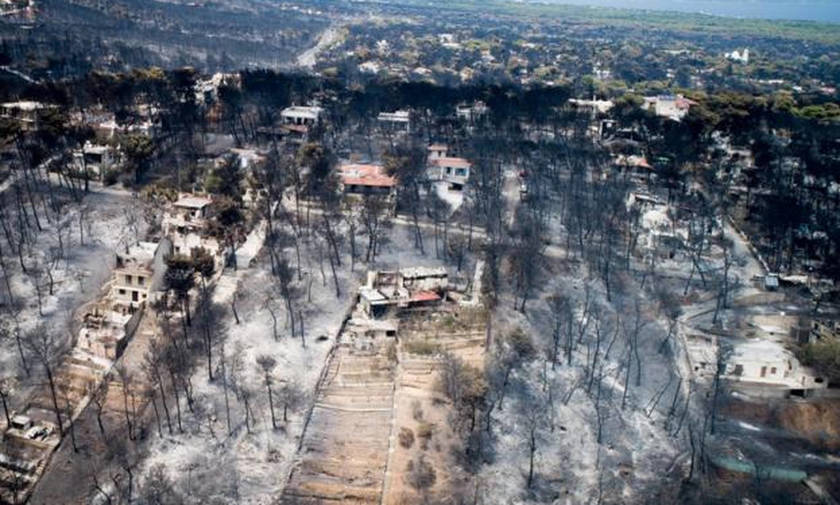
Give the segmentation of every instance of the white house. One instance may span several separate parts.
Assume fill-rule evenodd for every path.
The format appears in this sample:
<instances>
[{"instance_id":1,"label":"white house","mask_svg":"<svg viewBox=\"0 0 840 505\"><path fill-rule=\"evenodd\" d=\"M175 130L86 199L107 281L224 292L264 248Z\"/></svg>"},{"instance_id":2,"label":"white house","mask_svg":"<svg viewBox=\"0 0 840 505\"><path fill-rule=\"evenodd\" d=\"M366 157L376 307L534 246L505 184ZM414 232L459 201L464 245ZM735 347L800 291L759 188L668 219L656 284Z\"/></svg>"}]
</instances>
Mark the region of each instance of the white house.
<instances>
[{"instance_id":1,"label":"white house","mask_svg":"<svg viewBox=\"0 0 840 505\"><path fill-rule=\"evenodd\" d=\"M411 128L410 113L406 110L399 110L392 112L380 112L377 119L381 127L390 131L399 132L410 133Z\"/></svg>"},{"instance_id":2,"label":"white house","mask_svg":"<svg viewBox=\"0 0 840 505\"><path fill-rule=\"evenodd\" d=\"M107 171L115 167L118 161L118 154L112 146L107 145L93 144L87 141L81 150L78 150L73 153L73 158L74 168L82 173L88 173L100 177Z\"/></svg>"},{"instance_id":3,"label":"white house","mask_svg":"<svg viewBox=\"0 0 840 505\"><path fill-rule=\"evenodd\" d=\"M162 226L164 235L171 240L174 254L189 255L194 248L205 248L210 254L217 255L220 250L220 245L216 239L204 236L210 204L212 200L208 197L198 196L190 194L181 194L180 198L165 212Z\"/></svg>"},{"instance_id":4,"label":"white house","mask_svg":"<svg viewBox=\"0 0 840 505\"><path fill-rule=\"evenodd\" d=\"M667 211L666 207L660 208L652 208L645 211L639 216L640 226L642 232L639 236L639 247L649 255L657 254L664 255L672 255L684 242L684 237L680 230L675 229L674 223Z\"/></svg>"},{"instance_id":5,"label":"white house","mask_svg":"<svg viewBox=\"0 0 840 505\"><path fill-rule=\"evenodd\" d=\"M597 62L593 67L592 71L594 76L597 80L604 81L611 79L612 75L612 71L607 68L602 67L601 63Z\"/></svg>"},{"instance_id":6,"label":"white house","mask_svg":"<svg viewBox=\"0 0 840 505\"><path fill-rule=\"evenodd\" d=\"M164 227L166 232L166 225L180 225L188 227L199 227L203 226L209 207L212 202L211 198L189 194L181 194L178 199L173 203L169 213L165 218Z\"/></svg>"},{"instance_id":7,"label":"white house","mask_svg":"<svg viewBox=\"0 0 840 505\"><path fill-rule=\"evenodd\" d=\"M440 304L449 288L448 274L445 267L410 267L395 271L368 271L367 284L359 289L361 308L368 317L373 318L381 317L391 310L398 309L416 308Z\"/></svg>"},{"instance_id":8,"label":"white house","mask_svg":"<svg viewBox=\"0 0 840 505\"><path fill-rule=\"evenodd\" d=\"M381 165L367 164L346 163L339 166L339 172L342 191L347 195L376 195L385 196L390 198L394 196L396 187L396 179L386 174L384 169Z\"/></svg>"},{"instance_id":9,"label":"white house","mask_svg":"<svg viewBox=\"0 0 840 505\"><path fill-rule=\"evenodd\" d=\"M669 211L667 204L651 195L640 192L630 192L626 202L626 209L638 209L638 221L640 232L638 236L638 246L648 259L655 254L672 254L685 239L684 230L676 228Z\"/></svg>"},{"instance_id":10,"label":"white house","mask_svg":"<svg viewBox=\"0 0 840 505\"><path fill-rule=\"evenodd\" d=\"M211 103L218 99L218 91L221 86L227 83L239 87L241 83L241 79L238 73L216 73L206 79L201 79L197 80L194 86L196 100L200 102Z\"/></svg>"},{"instance_id":11,"label":"white house","mask_svg":"<svg viewBox=\"0 0 840 505\"><path fill-rule=\"evenodd\" d=\"M281 111L281 122L286 125L307 126L311 126L319 122L324 110L318 106L292 106Z\"/></svg>"},{"instance_id":12,"label":"white house","mask_svg":"<svg viewBox=\"0 0 840 505\"><path fill-rule=\"evenodd\" d=\"M145 135L149 135L153 129L153 125L152 121L148 119L139 121L139 122L127 125L119 125L114 117L110 117L94 124L93 127L99 135L108 138L113 138L116 133L135 133Z\"/></svg>"},{"instance_id":13,"label":"white house","mask_svg":"<svg viewBox=\"0 0 840 505\"><path fill-rule=\"evenodd\" d=\"M381 69L381 65L375 61L371 60L362 63L358 65L358 69L361 73L368 74L377 74Z\"/></svg>"},{"instance_id":14,"label":"white house","mask_svg":"<svg viewBox=\"0 0 840 505\"><path fill-rule=\"evenodd\" d=\"M428 160L433 160L443 158L447 156L448 148L447 144L434 143L427 147L428 153Z\"/></svg>"},{"instance_id":15,"label":"white house","mask_svg":"<svg viewBox=\"0 0 840 505\"><path fill-rule=\"evenodd\" d=\"M469 179L471 167L471 163L467 160L463 158L453 157L438 157L430 160L430 164L429 171L430 179L443 181L447 183L454 189L462 189Z\"/></svg>"},{"instance_id":16,"label":"white house","mask_svg":"<svg viewBox=\"0 0 840 505\"><path fill-rule=\"evenodd\" d=\"M56 107L54 105L46 104L34 101L20 101L16 102L9 102L0 104L0 117L14 120L20 123L24 129L33 129L37 122L39 114L43 110Z\"/></svg>"},{"instance_id":17,"label":"white house","mask_svg":"<svg viewBox=\"0 0 840 505\"><path fill-rule=\"evenodd\" d=\"M137 242L126 249L116 254L116 266L112 274L109 296L112 304L112 310L122 314L130 314L139 309L141 305L148 301L149 295L153 282L155 260L158 250L158 244L150 242Z\"/></svg>"},{"instance_id":18,"label":"white house","mask_svg":"<svg viewBox=\"0 0 840 505\"><path fill-rule=\"evenodd\" d=\"M691 106L697 103L680 95L661 95L654 97L645 97L642 107L645 110L651 111L658 116L667 118L676 121L681 121L689 112Z\"/></svg>"},{"instance_id":19,"label":"white house","mask_svg":"<svg viewBox=\"0 0 840 505\"><path fill-rule=\"evenodd\" d=\"M236 155L240 162L240 168L247 171L252 169L266 160L266 156L254 149L236 148L231 148L229 152Z\"/></svg>"},{"instance_id":20,"label":"white house","mask_svg":"<svg viewBox=\"0 0 840 505\"><path fill-rule=\"evenodd\" d=\"M728 359L722 377L733 383L741 383L751 386L762 386L771 388L795 391L800 390L804 391L827 388L828 384L826 380L818 376L815 371L800 364L797 358L779 342L762 339L757 339L737 344Z\"/></svg>"},{"instance_id":21,"label":"white house","mask_svg":"<svg viewBox=\"0 0 840 505\"><path fill-rule=\"evenodd\" d=\"M599 100L594 97L590 100L584 99L569 99L570 104L579 109L590 112L593 118L599 113L602 114L606 113L614 107L614 103L610 100Z\"/></svg>"},{"instance_id":22,"label":"white house","mask_svg":"<svg viewBox=\"0 0 840 505\"><path fill-rule=\"evenodd\" d=\"M117 360L121 355L142 314L138 312L132 315L95 307L92 311L85 314L83 318L77 341L77 348L95 356L111 360Z\"/></svg>"},{"instance_id":23,"label":"white house","mask_svg":"<svg viewBox=\"0 0 840 505\"><path fill-rule=\"evenodd\" d=\"M471 104L458 104L456 107L456 117L467 122L475 122L486 114L488 110L488 108L484 102L480 101L476 101Z\"/></svg>"},{"instance_id":24,"label":"white house","mask_svg":"<svg viewBox=\"0 0 840 505\"><path fill-rule=\"evenodd\" d=\"M724 54L725 58L731 61L743 64L749 64L749 49L745 48L742 53L737 50Z\"/></svg>"}]
</instances>

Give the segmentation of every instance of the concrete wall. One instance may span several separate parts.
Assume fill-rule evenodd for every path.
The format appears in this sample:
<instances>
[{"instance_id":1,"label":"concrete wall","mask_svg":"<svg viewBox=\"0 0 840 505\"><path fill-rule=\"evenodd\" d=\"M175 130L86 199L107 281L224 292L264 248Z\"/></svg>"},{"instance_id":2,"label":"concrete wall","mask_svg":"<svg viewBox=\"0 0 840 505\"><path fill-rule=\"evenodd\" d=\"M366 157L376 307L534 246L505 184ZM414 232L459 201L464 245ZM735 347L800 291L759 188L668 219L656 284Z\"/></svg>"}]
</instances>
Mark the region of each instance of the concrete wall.
<instances>
[{"instance_id":1,"label":"concrete wall","mask_svg":"<svg viewBox=\"0 0 840 505\"><path fill-rule=\"evenodd\" d=\"M164 290L164 276L166 272L166 261L172 252L172 243L169 238L163 238L159 243L152 265L153 273L149 289L150 293Z\"/></svg>"},{"instance_id":2,"label":"concrete wall","mask_svg":"<svg viewBox=\"0 0 840 505\"><path fill-rule=\"evenodd\" d=\"M139 310L135 311L130 320L126 324L124 338L117 342L116 354L116 358L120 358L128 343L133 337L137 330L144 314L146 305L144 303Z\"/></svg>"}]
</instances>

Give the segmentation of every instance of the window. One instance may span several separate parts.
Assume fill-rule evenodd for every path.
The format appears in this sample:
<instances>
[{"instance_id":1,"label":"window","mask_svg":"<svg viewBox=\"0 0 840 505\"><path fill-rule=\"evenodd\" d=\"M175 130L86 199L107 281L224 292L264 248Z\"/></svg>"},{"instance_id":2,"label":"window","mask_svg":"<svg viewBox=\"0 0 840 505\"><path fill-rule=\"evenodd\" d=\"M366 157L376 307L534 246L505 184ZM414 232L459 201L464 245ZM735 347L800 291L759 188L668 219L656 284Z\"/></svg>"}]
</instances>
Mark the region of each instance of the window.
<instances>
[{"instance_id":1,"label":"window","mask_svg":"<svg viewBox=\"0 0 840 505\"><path fill-rule=\"evenodd\" d=\"M775 375L777 372L777 368L775 367L771 367L770 373L771 375Z\"/></svg>"},{"instance_id":2,"label":"window","mask_svg":"<svg viewBox=\"0 0 840 505\"><path fill-rule=\"evenodd\" d=\"M119 289L118 292L120 295L124 295L126 294L126 290L124 289Z\"/></svg>"},{"instance_id":3,"label":"window","mask_svg":"<svg viewBox=\"0 0 840 505\"><path fill-rule=\"evenodd\" d=\"M762 378L766 376L767 368L766 366L762 366L760 375Z\"/></svg>"},{"instance_id":4,"label":"window","mask_svg":"<svg viewBox=\"0 0 840 505\"><path fill-rule=\"evenodd\" d=\"M145 284L145 278L141 276L138 276L138 283L141 287L142 286Z\"/></svg>"},{"instance_id":5,"label":"window","mask_svg":"<svg viewBox=\"0 0 840 505\"><path fill-rule=\"evenodd\" d=\"M462 168L458 168L457 170L456 168L456 176L465 177L466 175L466 169Z\"/></svg>"},{"instance_id":6,"label":"window","mask_svg":"<svg viewBox=\"0 0 840 505\"><path fill-rule=\"evenodd\" d=\"M738 376L744 375L743 374L743 365L739 364L738 363L735 367L733 374L733 375Z\"/></svg>"},{"instance_id":7,"label":"window","mask_svg":"<svg viewBox=\"0 0 840 505\"><path fill-rule=\"evenodd\" d=\"M132 276L130 275L125 275L125 280L126 284L130 285L132 282Z\"/></svg>"}]
</instances>

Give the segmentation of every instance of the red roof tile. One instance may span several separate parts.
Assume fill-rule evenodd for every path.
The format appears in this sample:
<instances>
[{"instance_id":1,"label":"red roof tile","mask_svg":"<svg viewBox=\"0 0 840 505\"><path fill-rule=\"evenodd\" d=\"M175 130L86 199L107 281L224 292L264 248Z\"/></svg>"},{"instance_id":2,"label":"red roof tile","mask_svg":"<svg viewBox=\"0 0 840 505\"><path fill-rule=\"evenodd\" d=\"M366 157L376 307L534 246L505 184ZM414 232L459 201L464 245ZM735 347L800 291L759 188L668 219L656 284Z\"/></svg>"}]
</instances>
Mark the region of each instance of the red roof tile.
<instances>
[{"instance_id":1,"label":"red roof tile","mask_svg":"<svg viewBox=\"0 0 840 505\"><path fill-rule=\"evenodd\" d=\"M467 168L471 168L471 163L467 160L462 158L450 157L442 157L437 159L431 160L433 164L440 167Z\"/></svg>"},{"instance_id":2,"label":"red roof tile","mask_svg":"<svg viewBox=\"0 0 840 505\"><path fill-rule=\"evenodd\" d=\"M442 299L436 292L430 291L421 291L414 293L411 297L411 302L419 302L434 301Z\"/></svg>"},{"instance_id":3,"label":"red roof tile","mask_svg":"<svg viewBox=\"0 0 840 505\"><path fill-rule=\"evenodd\" d=\"M309 130L308 126L304 125L287 124L280 126L290 132L294 132L302 134L306 134Z\"/></svg>"},{"instance_id":4,"label":"red roof tile","mask_svg":"<svg viewBox=\"0 0 840 505\"><path fill-rule=\"evenodd\" d=\"M383 167L379 165L367 164L344 164L339 169L342 183L345 185L381 187L392 187L396 185L396 179L385 174Z\"/></svg>"}]
</instances>

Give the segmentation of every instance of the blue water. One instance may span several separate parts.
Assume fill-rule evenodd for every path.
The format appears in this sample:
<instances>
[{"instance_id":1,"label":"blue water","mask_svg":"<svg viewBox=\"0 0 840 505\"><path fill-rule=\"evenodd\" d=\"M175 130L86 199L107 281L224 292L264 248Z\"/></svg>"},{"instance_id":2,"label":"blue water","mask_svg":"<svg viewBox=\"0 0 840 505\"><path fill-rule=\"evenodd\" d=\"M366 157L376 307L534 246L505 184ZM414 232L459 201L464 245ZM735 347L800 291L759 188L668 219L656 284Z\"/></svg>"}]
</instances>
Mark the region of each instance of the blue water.
<instances>
[{"instance_id":1,"label":"blue water","mask_svg":"<svg viewBox=\"0 0 840 505\"><path fill-rule=\"evenodd\" d=\"M709 14L714 15L741 18L752 18L805 20L840 23L840 0L760 0L738 1L712 0L551 0L557 3L611 7L677 11Z\"/></svg>"}]
</instances>

